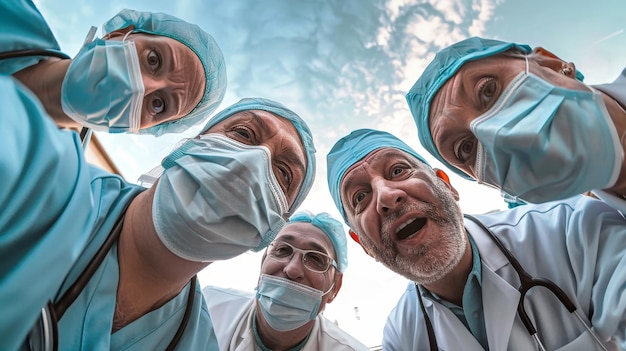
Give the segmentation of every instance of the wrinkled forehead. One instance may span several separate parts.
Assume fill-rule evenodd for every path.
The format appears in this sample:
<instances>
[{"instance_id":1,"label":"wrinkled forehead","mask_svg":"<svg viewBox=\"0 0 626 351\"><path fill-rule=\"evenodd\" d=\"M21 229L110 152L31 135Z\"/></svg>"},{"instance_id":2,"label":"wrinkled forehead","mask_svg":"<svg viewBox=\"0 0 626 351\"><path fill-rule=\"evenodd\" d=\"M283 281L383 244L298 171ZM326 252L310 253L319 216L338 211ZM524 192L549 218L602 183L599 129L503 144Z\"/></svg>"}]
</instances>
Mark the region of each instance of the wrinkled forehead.
<instances>
[{"instance_id":1,"label":"wrinkled forehead","mask_svg":"<svg viewBox=\"0 0 626 351\"><path fill-rule=\"evenodd\" d=\"M377 170L385 164L395 162L399 160L407 161L415 167L430 167L422 162L414 156L407 152L396 148L388 147L382 147L372 151L349 167L342 178L341 183L342 190L344 186L344 181L352 176L366 164L371 168Z\"/></svg>"}]
</instances>

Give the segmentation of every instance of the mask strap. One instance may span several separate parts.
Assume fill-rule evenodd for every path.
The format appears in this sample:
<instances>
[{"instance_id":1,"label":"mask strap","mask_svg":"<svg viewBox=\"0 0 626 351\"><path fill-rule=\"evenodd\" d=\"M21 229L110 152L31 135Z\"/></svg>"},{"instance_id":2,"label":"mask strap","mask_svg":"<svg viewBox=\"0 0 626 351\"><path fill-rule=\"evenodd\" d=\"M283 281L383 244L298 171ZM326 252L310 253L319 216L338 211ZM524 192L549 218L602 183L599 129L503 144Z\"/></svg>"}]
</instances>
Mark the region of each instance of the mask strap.
<instances>
[{"instance_id":1,"label":"mask strap","mask_svg":"<svg viewBox=\"0 0 626 351\"><path fill-rule=\"evenodd\" d=\"M87 34L83 43L83 45L85 45L93 41L97 30L97 27L93 26L91 26Z\"/></svg>"},{"instance_id":2,"label":"mask strap","mask_svg":"<svg viewBox=\"0 0 626 351\"><path fill-rule=\"evenodd\" d=\"M134 32L131 30L127 32L124 36L122 40L122 41L126 41L127 37L132 33Z\"/></svg>"},{"instance_id":3,"label":"mask strap","mask_svg":"<svg viewBox=\"0 0 626 351\"><path fill-rule=\"evenodd\" d=\"M526 70L525 68L526 74L529 74L529 64L527 56L525 54L524 59L525 57L525 62Z\"/></svg>"}]
</instances>

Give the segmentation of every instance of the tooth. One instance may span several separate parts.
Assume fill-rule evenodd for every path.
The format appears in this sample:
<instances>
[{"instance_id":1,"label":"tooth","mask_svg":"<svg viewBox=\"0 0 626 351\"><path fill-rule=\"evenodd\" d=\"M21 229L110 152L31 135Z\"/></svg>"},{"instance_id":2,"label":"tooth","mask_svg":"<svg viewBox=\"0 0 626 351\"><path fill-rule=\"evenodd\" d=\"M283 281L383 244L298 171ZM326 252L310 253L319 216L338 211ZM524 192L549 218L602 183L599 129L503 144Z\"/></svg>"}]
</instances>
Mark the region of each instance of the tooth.
<instances>
[{"instance_id":1,"label":"tooth","mask_svg":"<svg viewBox=\"0 0 626 351\"><path fill-rule=\"evenodd\" d=\"M396 234L405 227L412 222L412 219L410 219L400 225L399 226L397 229Z\"/></svg>"}]
</instances>

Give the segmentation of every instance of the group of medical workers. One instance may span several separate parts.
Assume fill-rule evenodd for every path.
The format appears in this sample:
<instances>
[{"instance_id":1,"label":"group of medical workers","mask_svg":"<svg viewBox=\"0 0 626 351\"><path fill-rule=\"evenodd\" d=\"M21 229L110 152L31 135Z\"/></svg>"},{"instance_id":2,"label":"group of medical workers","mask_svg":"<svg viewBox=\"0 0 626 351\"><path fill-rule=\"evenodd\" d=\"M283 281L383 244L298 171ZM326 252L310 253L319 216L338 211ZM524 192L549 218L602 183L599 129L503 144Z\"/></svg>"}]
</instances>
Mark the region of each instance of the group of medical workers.
<instances>
[{"instance_id":1,"label":"group of medical workers","mask_svg":"<svg viewBox=\"0 0 626 351\"><path fill-rule=\"evenodd\" d=\"M372 258L411 281L384 326L383 350L626 350L626 174L623 161L626 144L626 69L614 83L589 87L576 67L542 48L473 37L439 51L406 96L423 147L452 171L501 190L512 209L474 216L461 213L459 195L444 170L435 168L404 142L387 132L361 128L339 139L326 157L328 188L344 223L327 214L296 211L312 188L316 167L314 138L306 122L285 105L263 98L245 98L208 119L224 98L227 68L217 42L199 27L166 14L123 10L103 25L103 38L89 38L74 59L64 55L40 12L30 0L0 1L0 87L3 106L0 166L0 350L368 350L365 345L322 316L325 306L337 297L348 262L345 222L351 236ZM77 130L84 128L115 133L176 133L203 123L202 131L173 150L156 169L154 184L147 189L87 164ZM253 293L198 284L196 274L213 262L229 259L248 251L263 251L258 285Z\"/></svg>"}]
</instances>

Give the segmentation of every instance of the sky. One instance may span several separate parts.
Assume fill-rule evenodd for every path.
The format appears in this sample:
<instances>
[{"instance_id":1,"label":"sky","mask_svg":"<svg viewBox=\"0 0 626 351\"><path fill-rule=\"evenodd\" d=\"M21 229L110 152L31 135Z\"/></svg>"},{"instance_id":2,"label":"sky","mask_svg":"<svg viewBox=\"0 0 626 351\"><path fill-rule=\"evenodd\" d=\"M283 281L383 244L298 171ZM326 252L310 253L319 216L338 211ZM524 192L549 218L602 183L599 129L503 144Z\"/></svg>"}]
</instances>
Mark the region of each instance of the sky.
<instances>
[{"instance_id":1,"label":"sky","mask_svg":"<svg viewBox=\"0 0 626 351\"><path fill-rule=\"evenodd\" d=\"M544 47L582 71L588 84L612 82L626 65L626 3L622 0L346 0L144 0L78 1L40 0L35 1L57 37L63 51L72 56L77 53L90 27L98 27L123 8L168 13L200 26L214 37L224 53L228 75L227 93L218 111L245 97L265 97L281 102L295 111L308 123L313 133L317 151L317 175L312 191L300 208L316 212L325 211L340 219L329 194L326 181L326 154L338 139L359 128L375 128L393 133L419 152L435 167L444 168L438 161L425 152L419 143L416 129L404 97L436 52L448 45L473 35ZM387 316L406 287L407 281L376 262L349 240L349 263L338 298L326 307L324 315L370 347L381 344L383 326ZM128 181L135 182L140 175L156 166L180 138L196 136L199 127L182 134L161 137L97 134L109 155ZM201 284L223 286L252 291L257 284L261 254L247 253L234 259L213 264L199 274ZM464 212L476 214L506 208L498 192L451 174L451 181L460 193L460 205Z\"/></svg>"}]
</instances>

